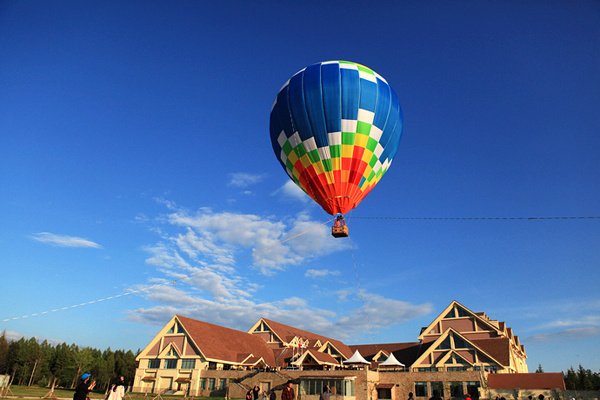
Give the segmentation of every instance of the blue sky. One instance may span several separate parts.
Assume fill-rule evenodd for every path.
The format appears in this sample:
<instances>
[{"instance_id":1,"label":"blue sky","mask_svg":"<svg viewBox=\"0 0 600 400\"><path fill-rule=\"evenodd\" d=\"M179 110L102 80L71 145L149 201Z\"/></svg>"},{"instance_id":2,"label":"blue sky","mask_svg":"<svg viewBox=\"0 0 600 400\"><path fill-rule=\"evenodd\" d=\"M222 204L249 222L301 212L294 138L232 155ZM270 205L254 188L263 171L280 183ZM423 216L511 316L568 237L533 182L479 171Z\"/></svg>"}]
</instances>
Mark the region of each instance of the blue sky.
<instances>
[{"instance_id":1,"label":"blue sky","mask_svg":"<svg viewBox=\"0 0 600 400\"><path fill-rule=\"evenodd\" d=\"M507 323L527 348L529 370L560 371L579 364L596 371L600 369L599 219L473 220L403 218L600 216L600 5L593 1L464 1L428 1L368 2L290 2L4 1L0 3L0 198L1 328L14 338L24 335L93 347L136 350L144 347L174 313L246 331L262 316L351 343L416 341L420 328L427 325L453 300ZM351 241L329 237L329 216L290 183L271 149L268 124L271 105L279 89L291 75L311 63L342 59L364 64L384 76L397 93L404 113L403 137L392 167L366 199L348 217ZM309 230L305 234L259 253L252 253Z\"/></svg>"}]
</instances>

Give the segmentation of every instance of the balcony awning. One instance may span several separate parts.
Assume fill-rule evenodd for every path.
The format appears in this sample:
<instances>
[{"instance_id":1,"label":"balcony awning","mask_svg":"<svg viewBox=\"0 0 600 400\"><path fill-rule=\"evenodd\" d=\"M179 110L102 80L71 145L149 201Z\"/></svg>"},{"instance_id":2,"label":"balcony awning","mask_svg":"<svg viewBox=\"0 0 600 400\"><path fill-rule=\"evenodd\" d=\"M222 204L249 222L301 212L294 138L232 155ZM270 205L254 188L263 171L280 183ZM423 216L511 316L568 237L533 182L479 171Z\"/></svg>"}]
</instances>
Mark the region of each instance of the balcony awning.
<instances>
[{"instance_id":1,"label":"balcony awning","mask_svg":"<svg viewBox=\"0 0 600 400\"><path fill-rule=\"evenodd\" d=\"M142 378L142 381L155 381L156 379L156 377L154 376L146 376Z\"/></svg>"}]
</instances>

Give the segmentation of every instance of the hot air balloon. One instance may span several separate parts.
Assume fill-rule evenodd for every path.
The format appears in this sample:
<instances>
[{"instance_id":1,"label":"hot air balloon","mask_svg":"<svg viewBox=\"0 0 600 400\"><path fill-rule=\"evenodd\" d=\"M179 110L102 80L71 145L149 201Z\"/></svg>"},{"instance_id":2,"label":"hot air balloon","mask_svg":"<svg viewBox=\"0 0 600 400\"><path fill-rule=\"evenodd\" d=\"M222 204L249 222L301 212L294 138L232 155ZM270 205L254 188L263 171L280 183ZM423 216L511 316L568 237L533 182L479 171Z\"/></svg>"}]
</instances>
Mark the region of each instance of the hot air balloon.
<instances>
[{"instance_id":1,"label":"hot air balloon","mask_svg":"<svg viewBox=\"0 0 600 400\"><path fill-rule=\"evenodd\" d=\"M342 216L357 206L379 181L388 169L399 145L403 120L401 108L396 94L384 78L365 66L348 61L329 61L308 66L291 77L280 90L273 103L270 116L270 134L274 152L282 166L292 180L328 213L337 217L331 233L337 237L349 235Z\"/></svg>"}]
</instances>

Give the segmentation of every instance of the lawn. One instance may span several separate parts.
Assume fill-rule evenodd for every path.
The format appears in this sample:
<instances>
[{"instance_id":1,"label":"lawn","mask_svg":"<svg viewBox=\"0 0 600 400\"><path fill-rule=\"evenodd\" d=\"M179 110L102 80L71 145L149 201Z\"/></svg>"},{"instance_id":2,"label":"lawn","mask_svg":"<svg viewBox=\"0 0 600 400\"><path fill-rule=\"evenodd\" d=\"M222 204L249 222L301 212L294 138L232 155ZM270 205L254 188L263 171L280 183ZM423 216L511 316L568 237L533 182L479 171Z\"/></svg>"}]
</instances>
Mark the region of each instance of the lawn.
<instances>
[{"instance_id":1,"label":"lawn","mask_svg":"<svg viewBox=\"0 0 600 400\"><path fill-rule=\"evenodd\" d=\"M39 400L49 393L49 388L34 386L25 386L11 385L10 391L1 398L35 399ZM153 400L156 396L155 394L131 393L127 393L123 399L124 400ZM64 399L71 400L73 397L74 390L66 389L58 389L54 388L54 393L58 399ZM90 396L91 400L104 400L104 393L93 391ZM184 396L161 395L162 400L182 400ZM193 400L224 400L224 397L194 397Z\"/></svg>"}]
</instances>

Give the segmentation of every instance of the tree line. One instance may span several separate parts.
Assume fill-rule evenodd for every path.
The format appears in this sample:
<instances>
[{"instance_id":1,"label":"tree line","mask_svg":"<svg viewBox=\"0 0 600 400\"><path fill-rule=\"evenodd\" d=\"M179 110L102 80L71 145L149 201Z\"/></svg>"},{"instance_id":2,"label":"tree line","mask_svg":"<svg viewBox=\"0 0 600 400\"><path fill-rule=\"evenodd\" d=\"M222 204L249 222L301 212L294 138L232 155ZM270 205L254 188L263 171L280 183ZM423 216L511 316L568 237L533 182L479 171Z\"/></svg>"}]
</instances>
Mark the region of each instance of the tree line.
<instances>
[{"instance_id":1,"label":"tree line","mask_svg":"<svg viewBox=\"0 0 600 400\"><path fill-rule=\"evenodd\" d=\"M564 371L563 374L565 385L567 390L578 390L583 391L596 390L600 390L600 372L592 372L591 370L583 368L580 363L578 370L576 372L572 367L565 373Z\"/></svg>"},{"instance_id":2,"label":"tree line","mask_svg":"<svg viewBox=\"0 0 600 400\"><path fill-rule=\"evenodd\" d=\"M6 331L0 337L0 374L11 375L13 380L12 384L30 386L34 385L50 387L54 381L56 387L68 388L73 389L76 385L79 377L84 373L90 373L97 382L96 390L105 391L110 383L121 374L129 386L133 383L137 363L135 359L136 355L130 350L117 350L113 352L110 348L103 351L94 348L86 347L81 348L74 344L69 345L65 343L54 345L45 340L41 343L35 338L26 339L22 338L17 341L8 341L6 337Z\"/></svg>"}]
</instances>

